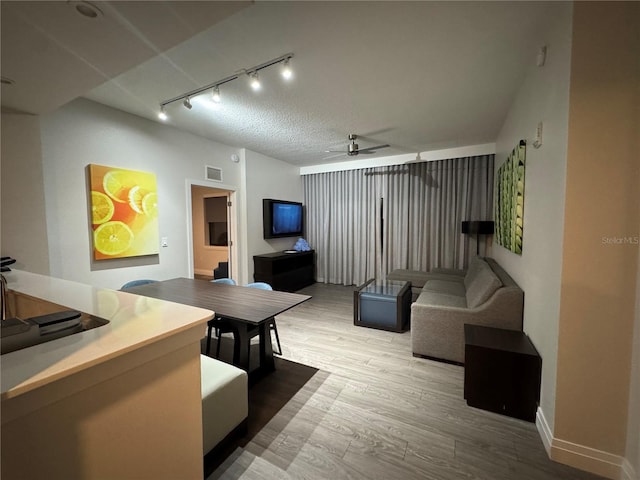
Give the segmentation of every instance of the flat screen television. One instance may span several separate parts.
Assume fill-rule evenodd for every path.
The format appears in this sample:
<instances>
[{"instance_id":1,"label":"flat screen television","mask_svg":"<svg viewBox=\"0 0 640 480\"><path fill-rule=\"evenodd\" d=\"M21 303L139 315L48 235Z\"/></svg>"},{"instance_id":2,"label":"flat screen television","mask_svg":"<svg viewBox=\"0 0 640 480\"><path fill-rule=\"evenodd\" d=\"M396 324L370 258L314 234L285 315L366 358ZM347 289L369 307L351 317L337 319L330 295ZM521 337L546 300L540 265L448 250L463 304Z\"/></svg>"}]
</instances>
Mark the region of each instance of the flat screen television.
<instances>
[{"instance_id":1,"label":"flat screen television","mask_svg":"<svg viewBox=\"0 0 640 480\"><path fill-rule=\"evenodd\" d=\"M303 207L302 203L289 201L269 199L263 199L263 233L265 239L285 237L303 236Z\"/></svg>"}]
</instances>

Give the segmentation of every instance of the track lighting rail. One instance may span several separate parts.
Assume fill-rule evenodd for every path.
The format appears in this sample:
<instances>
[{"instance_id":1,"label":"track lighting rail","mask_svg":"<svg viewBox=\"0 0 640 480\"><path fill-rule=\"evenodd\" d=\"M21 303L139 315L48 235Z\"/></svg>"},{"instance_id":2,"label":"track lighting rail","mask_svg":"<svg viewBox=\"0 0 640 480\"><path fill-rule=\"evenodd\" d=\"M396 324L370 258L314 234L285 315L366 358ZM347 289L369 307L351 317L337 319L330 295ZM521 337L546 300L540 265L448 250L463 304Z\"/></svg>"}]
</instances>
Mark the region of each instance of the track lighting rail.
<instances>
[{"instance_id":1,"label":"track lighting rail","mask_svg":"<svg viewBox=\"0 0 640 480\"><path fill-rule=\"evenodd\" d=\"M170 104L180 101L186 102L191 98L206 91L215 89L238 78L243 75L250 75L255 74L259 71L266 68L279 63L283 63L288 64L288 61L295 55L292 53L288 53L258 65L237 71L236 73L219 80L167 100L162 101L160 104L161 115L164 113L164 107Z\"/></svg>"},{"instance_id":2,"label":"track lighting rail","mask_svg":"<svg viewBox=\"0 0 640 480\"><path fill-rule=\"evenodd\" d=\"M213 83L199 88L164 101L160 103L160 106L163 107L172 103L180 101L189 97L195 96L200 94L210 89L212 89L236 79L240 76L240 72L239 74L232 75Z\"/></svg>"}]
</instances>

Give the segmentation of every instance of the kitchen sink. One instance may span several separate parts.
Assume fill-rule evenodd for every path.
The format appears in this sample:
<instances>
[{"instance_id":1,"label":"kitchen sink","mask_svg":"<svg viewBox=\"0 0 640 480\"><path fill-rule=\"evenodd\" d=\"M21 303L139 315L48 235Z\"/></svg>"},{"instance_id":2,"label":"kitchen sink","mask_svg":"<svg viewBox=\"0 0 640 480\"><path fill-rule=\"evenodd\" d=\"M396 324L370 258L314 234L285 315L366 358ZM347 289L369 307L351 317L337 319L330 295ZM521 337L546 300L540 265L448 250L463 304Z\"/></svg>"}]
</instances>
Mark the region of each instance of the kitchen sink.
<instances>
[{"instance_id":1,"label":"kitchen sink","mask_svg":"<svg viewBox=\"0 0 640 480\"><path fill-rule=\"evenodd\" d=\"M6 312L14 316L1 319L0 338L0 353L4 354L106 325L110 321L105 319L74 310L23 294L7 290L5 298Z\"/></svg>"}]
</instances>

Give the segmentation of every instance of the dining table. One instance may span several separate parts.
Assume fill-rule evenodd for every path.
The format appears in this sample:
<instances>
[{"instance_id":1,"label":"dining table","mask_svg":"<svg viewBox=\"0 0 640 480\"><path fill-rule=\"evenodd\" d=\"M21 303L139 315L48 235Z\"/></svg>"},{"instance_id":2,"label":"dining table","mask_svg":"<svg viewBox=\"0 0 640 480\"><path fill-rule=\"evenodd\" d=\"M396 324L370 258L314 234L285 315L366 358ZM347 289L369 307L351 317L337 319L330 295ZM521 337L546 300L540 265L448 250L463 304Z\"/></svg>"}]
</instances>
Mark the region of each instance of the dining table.
<instances>
[{"instance_id":1,"label":"dining table","mask_svg":"<svg viewBox=\"0 0 640 480\"><path fill-rule=\"evenodd\" d=\"M272 348L269 321L276 316L310 299L309 295L269 290L262 290L243 286L223 284L200 279L176 278L170 280L158 281L122 290L139 295L212 310L217 318L222 318L233 325L234 341L234 364L248 372L250 379L255 380L276 369ZM251 331L257 328L259 337L259 365L250 372L250 353Z\"/></svg>"}]
</instances>

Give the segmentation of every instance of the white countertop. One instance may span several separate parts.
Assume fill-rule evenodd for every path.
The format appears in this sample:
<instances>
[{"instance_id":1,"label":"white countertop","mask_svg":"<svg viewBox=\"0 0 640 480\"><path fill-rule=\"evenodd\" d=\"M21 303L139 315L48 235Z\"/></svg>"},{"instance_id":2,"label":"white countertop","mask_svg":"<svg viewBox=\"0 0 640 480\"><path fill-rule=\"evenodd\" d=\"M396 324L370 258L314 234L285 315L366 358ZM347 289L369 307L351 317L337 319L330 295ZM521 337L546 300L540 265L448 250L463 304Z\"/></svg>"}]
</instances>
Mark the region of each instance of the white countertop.
<instances>
[{"instance_id":1,"label":"white countertop","mask_svg":"<svg viewBox=\"0 0 640 480\"><path fill-rule=\"evenodd\" d=\"M3 355L0 360L1 376L1 399L9 399L111 359L199 325L203 326L214 316L212 311L108 289L98 288L83 284L31 273L14 270L5 274L8 289L108 320L109 324Z\"/></svg>"}]
</instances>

